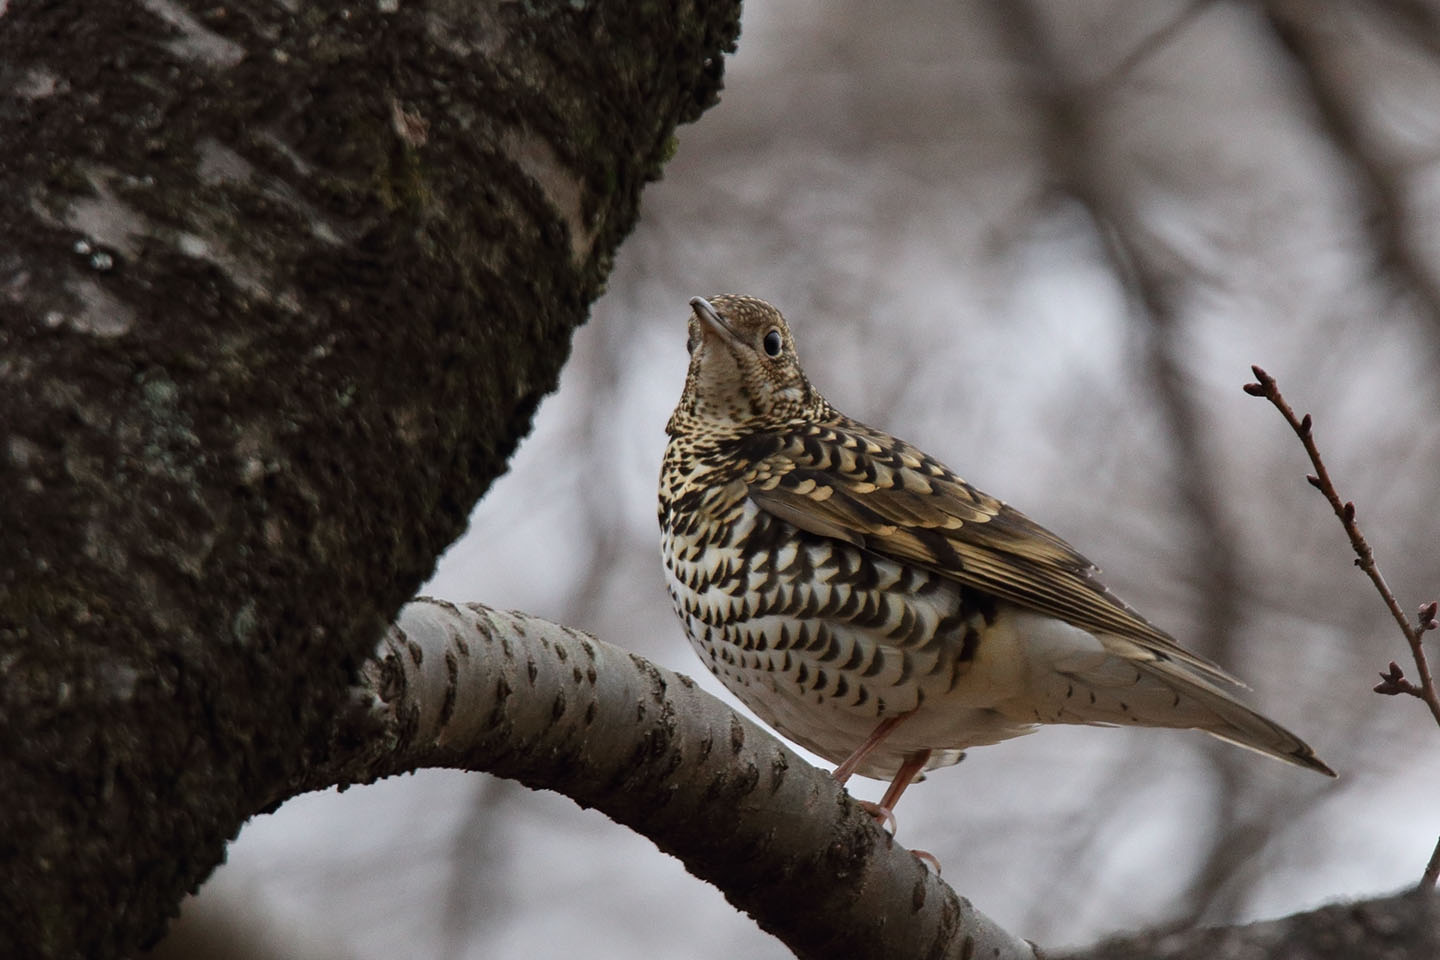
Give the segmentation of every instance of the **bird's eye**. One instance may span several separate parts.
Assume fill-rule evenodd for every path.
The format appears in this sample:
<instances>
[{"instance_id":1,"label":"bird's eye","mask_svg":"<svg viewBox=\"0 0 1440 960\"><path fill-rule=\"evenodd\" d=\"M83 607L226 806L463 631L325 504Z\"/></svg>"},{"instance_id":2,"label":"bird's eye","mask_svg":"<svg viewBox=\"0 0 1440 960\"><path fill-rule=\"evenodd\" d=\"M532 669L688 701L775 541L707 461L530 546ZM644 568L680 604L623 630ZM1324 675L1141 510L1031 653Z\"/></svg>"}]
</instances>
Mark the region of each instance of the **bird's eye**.
<instances>
[{"instance_id":1,"label":"bird's eye","mask_svg":"<svg viewBox=\"0 0 1440 960\"><path fill-rule=\"evenodd\" d=\"M773 329L766 333L763 339L762 344L767 355L773 358L780 356L783 345L780 331Z\"/></svg>"}]
</instances>

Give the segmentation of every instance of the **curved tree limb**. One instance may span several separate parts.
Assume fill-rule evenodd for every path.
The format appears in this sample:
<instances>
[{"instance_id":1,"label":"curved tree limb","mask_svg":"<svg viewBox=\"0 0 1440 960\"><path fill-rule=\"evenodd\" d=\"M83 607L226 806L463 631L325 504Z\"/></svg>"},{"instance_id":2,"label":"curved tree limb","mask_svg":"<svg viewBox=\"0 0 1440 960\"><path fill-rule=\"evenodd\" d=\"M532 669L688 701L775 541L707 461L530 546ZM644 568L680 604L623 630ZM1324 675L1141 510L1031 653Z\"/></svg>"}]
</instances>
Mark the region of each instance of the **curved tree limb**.
<instances>
[{"instance_id":1,"label":"curved tree limb","mask_svg":"<svg viewBox=\"0 0 1440 960\"><path fill-rule=\"evenodd\" d=\"M373 659L364 665L351 709L338 719L333 750L295 790L369 781L381 776L434 766L482 770L566 795L647 836L804 958L1037 958L1034 947L997 927L889 836L824 772L806 763L768 734L678 674L575 630L520 613L420 599L406 606Z\"/></svg>"},{"instance_id":2,"label":"curved tree limb","mask_svg":"<svg viewBox=\"0 0 1440 960\"><path fill-rule=\"evenodd\" d=\"M348 708L336 716L330 752L285 793L358 783L429 766L484 771L563 794L646 836L724 894L802 958L1041 958L1038 948L999 929L889 837L823 771L808 765L764 731L679 675L581 632L529 615L421 598L407 605L371 659L363 665ZM1347 904L1243 926L1148 932L1118 938L1063 955L1069 960L1237 960L1262 953L1314 960L1430 960L1440 943L1440 898L1407 894Z\"/></svg>"}]
</instances>

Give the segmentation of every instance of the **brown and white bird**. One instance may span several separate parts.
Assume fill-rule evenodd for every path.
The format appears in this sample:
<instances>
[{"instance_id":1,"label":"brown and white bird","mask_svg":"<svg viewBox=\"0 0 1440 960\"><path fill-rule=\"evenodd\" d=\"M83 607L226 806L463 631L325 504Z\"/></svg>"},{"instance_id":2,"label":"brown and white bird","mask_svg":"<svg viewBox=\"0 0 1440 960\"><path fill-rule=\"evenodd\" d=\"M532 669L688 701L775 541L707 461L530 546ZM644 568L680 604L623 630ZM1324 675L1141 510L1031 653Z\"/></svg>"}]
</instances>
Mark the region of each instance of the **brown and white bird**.
<instances>
[{"instance_id":1,"label":"brown and white bird","mask_svg":"<svg viewBox=\"0 0 1440 960\"><path fill-rule=\"evenodd\" d=\"M1097 569L1066 542L1002 502L976 489L920 449L840 414L809 384L780 311L759 299L728 295L690 301L688 374L683 395L670 420L659 488L659 517L669 593L692 644L706 664L749 709L785 736L839 766L835 777L843 783L852 773L892 781L878 810L885 816L922 771L955 763L966 748L995 743L1055 723L1192 728L1322 773L1335 775L1298 736L1240 703L1225 689L1238 683L1217 665L1185 649L1107 590L1096 578Z\"/></svg>"}]
</instances>

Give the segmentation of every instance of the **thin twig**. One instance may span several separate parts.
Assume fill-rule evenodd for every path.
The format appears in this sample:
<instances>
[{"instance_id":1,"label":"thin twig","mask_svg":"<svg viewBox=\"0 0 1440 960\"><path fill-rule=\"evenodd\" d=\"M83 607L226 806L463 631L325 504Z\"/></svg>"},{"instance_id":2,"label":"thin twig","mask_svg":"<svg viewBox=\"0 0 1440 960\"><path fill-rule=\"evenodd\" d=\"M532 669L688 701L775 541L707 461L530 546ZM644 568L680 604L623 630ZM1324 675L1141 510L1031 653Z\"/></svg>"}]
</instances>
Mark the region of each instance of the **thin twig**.
<instances>
[{"instance_id":1,"label":"thin twig","mask_svg":"<svg viewBox=\"0 0 1440 960\"><path fill-rule=\"evenodd\" d=\"M1300 439L1315 468L1315 474L1307 476L1307 481L1325 496L1345 529L1357 558L1355 562L1376 586L1392 616L1403 632L1412 652L1420 682L1416 684L1405 678L1399 666L1392 661L1374 691L1384 694L1409 694L1425 701L1436 721L1440 725L1440 700L1422 644L1423 633L1436 628L1437 603L1432 601L1421 606L1417 622L1411 623L1382 576L1370 547L1359 527L1353 502L1342 501L1330 477L1313 437L1310 414L1298 417L1280 392L1275 379L1258 366L1251 366L1258 382L1244 385L1245 393L1269 400L1280 412Z\"/></svg>"},{"instance_id":2,"label":"thin twig","mask_svg":"<svg viewBox=\"0 0 1440 960\"><path fill-rule=\"evenodd\" d=\"M1147 36L1122 59L1120 63L1089 91L1092 96L1101 97L1113 92L1142 64L1170 42L1213 4L1213 0L1193 0L1189 5L1165 24Z\"/></svg>"},{"instance_id":3,"label":"thin twig","mask_svg":"<svg viewBox=\"0 0 1440 960\"><path fill-rule=\"evenodd\" d=\"M1422 892L1433 890L1440 879L1440 839L1437 843L1420 882L1417 887L1417 892Z\"/></svg>"}]
</instances>

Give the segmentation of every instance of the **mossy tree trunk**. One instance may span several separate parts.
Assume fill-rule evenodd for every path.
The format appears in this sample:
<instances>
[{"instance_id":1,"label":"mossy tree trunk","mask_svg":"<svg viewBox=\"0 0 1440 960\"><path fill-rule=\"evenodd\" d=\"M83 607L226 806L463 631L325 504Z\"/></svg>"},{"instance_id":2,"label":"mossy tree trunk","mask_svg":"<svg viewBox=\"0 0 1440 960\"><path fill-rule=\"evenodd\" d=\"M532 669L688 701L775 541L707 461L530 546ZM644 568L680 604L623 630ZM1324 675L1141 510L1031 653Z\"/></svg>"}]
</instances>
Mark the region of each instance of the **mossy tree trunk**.
<instances>
[{"instance_id":1,"label":"mossy tree trunk","mask_svg":"<svg viewBox=\"0 0 1440 960\"><path fill-rule=\"evenodd\" d=\"M737 3L514 3L381 0L360 4L95 0L83 5L14 0L0 8L0 475L0 910L0 956L114 957L157 935L184 893L205 879L244 820L287 794L318 761L354 671L505 463L566 358L572 333L603 286L616 246L634 223L641 187L660 172L678 123L695 119L717 96L722 57L738 33Z\"/></svg>"}]
</instances>

